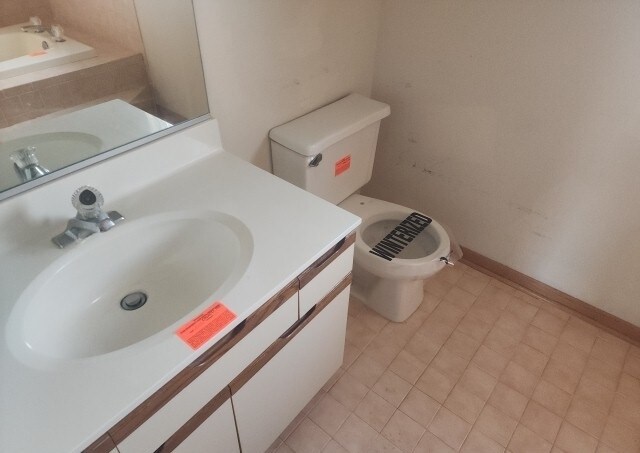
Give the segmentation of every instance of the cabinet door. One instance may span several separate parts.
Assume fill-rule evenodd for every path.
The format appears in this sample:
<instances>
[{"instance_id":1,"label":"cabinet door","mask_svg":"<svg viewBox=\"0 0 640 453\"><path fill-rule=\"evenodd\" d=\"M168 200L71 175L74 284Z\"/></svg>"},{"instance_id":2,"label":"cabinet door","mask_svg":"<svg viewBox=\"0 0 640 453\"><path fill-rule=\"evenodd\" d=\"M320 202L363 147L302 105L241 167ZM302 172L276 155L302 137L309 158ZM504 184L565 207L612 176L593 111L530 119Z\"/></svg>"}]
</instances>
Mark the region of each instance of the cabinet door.
<instances>
[{"instance_id":1,"label":"cabinet door","mask_svg":"<svg viewBox=\"0 0 640 453\"><path fill-rule=\"evenodd\" d=\"M238 453L240 452L234 419L230 400L227 400L218 410L209 416L198 428L173 450L175 453Z\"/></svg>"},{"instance_id":2,"label":"cabinet door","mask_svg":"<svg viewBox=\"0 0 640 453\"><path fill-rule=\"evenodd\" d=\"M311 320L298 331L290 333L291 337L280 338L287 343L263 365L255 366L255 361L245 372L262 366L248 381L241 375L231 384L232 398L242 453L263 453L283 430L304 407L341 365L343 354L346 326L348 299L350 286L343 286L337 295L332 291L332 299L323 309L321 301L316 307L317 313L311 312ZM269 349L264 353L268 355Z\"/></svg>"}]
</instances>

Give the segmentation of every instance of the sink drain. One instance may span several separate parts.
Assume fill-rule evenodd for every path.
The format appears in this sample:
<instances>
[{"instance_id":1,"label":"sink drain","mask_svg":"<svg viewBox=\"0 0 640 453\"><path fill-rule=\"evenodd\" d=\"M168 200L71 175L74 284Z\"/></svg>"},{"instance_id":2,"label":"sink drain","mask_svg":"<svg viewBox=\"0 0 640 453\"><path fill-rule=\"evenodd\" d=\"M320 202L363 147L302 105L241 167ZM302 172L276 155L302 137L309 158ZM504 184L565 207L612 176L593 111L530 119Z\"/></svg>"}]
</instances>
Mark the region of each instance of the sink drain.
<instances>
[{"instance_id":1,"label":"sink drain","mask_svg":"<svg viewBox=\"0 0 640 453\"><path fill-rule=\"evenodd\" d=\"M128 311L135 310L143 306L147 302L148 296L143 292L139 291L135 292L129 294L122 298L121 303L120 301L121 308Z\"/></svg>"}]
</instances>

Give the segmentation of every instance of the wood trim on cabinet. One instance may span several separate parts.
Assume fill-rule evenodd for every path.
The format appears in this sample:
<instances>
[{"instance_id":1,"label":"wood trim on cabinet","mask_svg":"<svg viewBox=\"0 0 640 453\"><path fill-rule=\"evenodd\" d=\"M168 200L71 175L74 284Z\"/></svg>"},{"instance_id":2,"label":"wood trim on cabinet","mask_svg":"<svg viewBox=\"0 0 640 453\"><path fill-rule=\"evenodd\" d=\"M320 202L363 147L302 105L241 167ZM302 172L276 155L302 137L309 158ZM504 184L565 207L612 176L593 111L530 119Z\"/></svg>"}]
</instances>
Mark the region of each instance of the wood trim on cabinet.
<instances>
[{"instance_id":1,"label":"wood trim on cabinet","mask_svg":"<svg viewBox=\"0 0 640 453\"><path fill-rule=\"evenodd\" d=\"M232 395L236 393L289 342L307 325L347 287L352 283L352 274L348 273L340 282L289 329L239 374L229 385Z\"/></svg>"},{"instance_id":2,"label":"wood trim on cabinet","mask_svg":"<svg viewBox=\"0 0 640 453\"><path fill-rule=\"evenodd\" d=\"M205 421L228 400L230 399L231 395L230 388L227 386L215 396L190 419L180 428L166 441L157 449L156 449L154 453L169 453L173 451Z\"/></svg>"},{"instance_id":3,"label":"wood trim on cabinet","mask_svg":"<svg viewBox=\"0 0 640 453\"><path fill-rule=\"evenodd\" d=\"M227 352L298 291L298 281L296 278L275 295L226 335L183 370L111 428L108 432L116 444L120 443L166 404L175 396Z\"/></svg>"},{"instance_id":4,"label":"wood trim on cabinet","mask_svg":"<svg viewBox=\"0 0 640 453\"><path fill-rule=\"evenodd\" d=\"M461 261L471 267L493 276L506 284L527 290L535 295L568 308L583 316L599 323L614 335L626 337L636 343L640 343L640 327L628 322L548 285L465 247L462 247L463 257Z\"/></svg>"},{"instance_id":5,"label":"wood trim on cabinet","mask_svg":"<svg viewBox=\"0 0 640 453\"><path fill-rule=\"evenodd\" d=\"M356 235L354 231L340 241L332 248L315 261L313 264L299 275L298 279L300 283L299 286L301 290L304 287L333 261L353 244L355 243Z\"/></svg>"},{"instance_id":6,"label":"wood trim on cabinet","mask_svg":"<svg viewBox=\"0 0 640 453\"><path fill-rule=\"evenodd\" d=\"M116 444L112 438L111 438L107 432L99 438L89 446L83 450L83 453L110 453L116 448Z\"/></svg>"}]
</instances>

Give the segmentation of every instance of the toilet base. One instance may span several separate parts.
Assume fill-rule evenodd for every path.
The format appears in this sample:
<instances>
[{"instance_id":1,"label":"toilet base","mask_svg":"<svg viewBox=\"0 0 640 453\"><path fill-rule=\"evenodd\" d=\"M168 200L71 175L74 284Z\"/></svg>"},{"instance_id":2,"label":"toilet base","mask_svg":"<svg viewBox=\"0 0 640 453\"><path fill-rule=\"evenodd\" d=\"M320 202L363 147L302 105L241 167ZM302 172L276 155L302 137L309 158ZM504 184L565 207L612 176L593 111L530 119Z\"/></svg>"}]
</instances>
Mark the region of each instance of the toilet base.
<instances>
[{"instance_id":1,"label":"toilet base","mask_svg":"<svg viewBox=\"0 0 640 453\"><path fill-rule=\"evenodd\" d=\"M351 292L353 296L359 299L367 306L389 320L396 322L403 322L415 312L422 302L424 295L424 280L397 280L378 278L360 267L356 261L353 271L353 280Z\"/></svg>"}]
</instances>

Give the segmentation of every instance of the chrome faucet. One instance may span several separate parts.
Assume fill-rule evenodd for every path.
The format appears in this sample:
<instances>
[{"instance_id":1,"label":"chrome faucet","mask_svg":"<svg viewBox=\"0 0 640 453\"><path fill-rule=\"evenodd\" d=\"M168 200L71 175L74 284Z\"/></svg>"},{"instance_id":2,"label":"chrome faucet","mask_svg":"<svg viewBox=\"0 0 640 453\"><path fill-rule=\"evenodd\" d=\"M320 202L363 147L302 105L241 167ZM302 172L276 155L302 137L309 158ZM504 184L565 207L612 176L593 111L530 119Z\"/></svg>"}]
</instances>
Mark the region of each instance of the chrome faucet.
<instances>
[{"instance_id":1,"label":"chrome faucet","mask_svg":"<svg viewBox=\"0 0 640 453\"><path fill-rule=\"evenodd\" d=\"M57 42L64 42L64 31L62 27L57 24L53 24L48 28L43 25L39 17L35 16L30 18L30 25L26 25L21 27L22 32L41 33L46 31L50 34L53 40Z\"/></svg>"},{"instance_id":2,"label":"chrome faucet","mask_svg":"<svg viewBox=\"0 0 640 453\"><path fill-rule=\"evenodd\" d=\"M59 248L63 248L96 233L108 231L124 220L124 217L116 211L105 212L101 209L104 202L102 194L95 188L88 186L82 186L75 191L72 197L72 205L76 208L77 212L76 216L68 221L67 227L64 232L51 239Z\"/></svg>"},{"instance_id":3,"label":"chrome faucet","mask_svg":"<svg viewBox=\"0 0 640 453\"><path fill-rule=\"evenodd\" d=\"M40 165L37 157L35 153L37 148L34 146L28 146L28 147L17 150L9 156L14 164L14 169L22 181L25 182L35 179L49 173L51 171Z\"/></svg>"}]
</instances>

